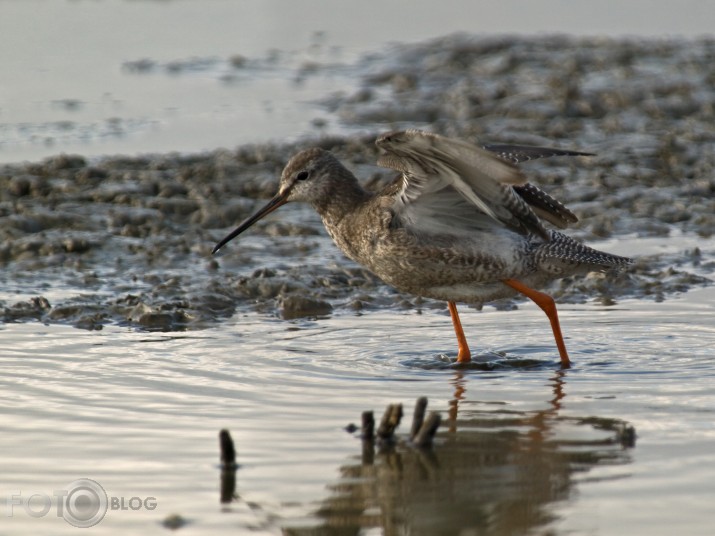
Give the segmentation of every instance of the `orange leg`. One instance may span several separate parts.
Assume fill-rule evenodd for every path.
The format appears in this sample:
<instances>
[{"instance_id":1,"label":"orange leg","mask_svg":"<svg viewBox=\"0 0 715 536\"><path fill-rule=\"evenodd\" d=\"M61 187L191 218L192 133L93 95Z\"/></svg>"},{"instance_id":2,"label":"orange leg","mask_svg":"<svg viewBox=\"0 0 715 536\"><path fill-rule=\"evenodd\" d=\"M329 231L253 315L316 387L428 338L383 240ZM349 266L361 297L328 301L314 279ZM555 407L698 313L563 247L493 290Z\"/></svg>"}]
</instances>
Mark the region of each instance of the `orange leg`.
<instances>
[{"instance_id":1,"label":"orange leg","mask_svg":"<svg viewBox=\"0 0 715 536\"><path fill-rule=\"evenodd\" d=\"M506 279L502 282L528 297L544 311L550 321L556 344L560 355L562 368L570 368L570 362L563 338L558 317L556 306L553 298L546 294L535 290L514 279Z\"/></svg>"},{"instance_id":2,"label":"orange leg","mask_svg":"<svg viewBox=\"0 0 715 536\"><path fill-rule=\"evenodd\" d=\"M457 310L456 303L449 301L448 306L458 343L458 352L457 363L466 363L471 361L471 354L466 339L461 323Z\"/></svg>"}]
</instances>

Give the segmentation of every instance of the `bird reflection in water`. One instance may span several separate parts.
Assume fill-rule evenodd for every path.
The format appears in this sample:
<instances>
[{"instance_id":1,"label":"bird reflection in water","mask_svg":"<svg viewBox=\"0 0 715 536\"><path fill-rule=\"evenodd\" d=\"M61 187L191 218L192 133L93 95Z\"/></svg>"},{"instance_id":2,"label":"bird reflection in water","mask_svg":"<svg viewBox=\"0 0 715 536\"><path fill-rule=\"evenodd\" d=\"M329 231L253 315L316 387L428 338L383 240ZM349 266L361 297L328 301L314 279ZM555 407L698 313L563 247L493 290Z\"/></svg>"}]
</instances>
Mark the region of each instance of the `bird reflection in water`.
<instances>
[{"instance_id":1,"label":"bird reflection in water","mask_svg":"<svg viewBox=\"0 0 715 536\"><path fill-rule=\"evenodd\" d=\"M579 475L601 465L626 465L630 463L630 448L634 446L635 432L629 424L616 419L591 417L583 418L559 415L565 395L566 370L555 372L550 381L554 393L545 409L530 411L509 410L508 406L469 401L466 396L466 381L462 372L457 372L453 382L455 392L444 427L437 435L433 449L421 450L402 445L379 449L364 448L362 454L341 467L339 481L329 486L330 495L314 513L314 523L309 527L283 527L283 534L298 536L349 535L363 533L368 529L381 529L384 534L430 535L467 533L472 534L519 535L547 525L557 519L554 506L572 496Z\"/></svg>"}]
</instances>

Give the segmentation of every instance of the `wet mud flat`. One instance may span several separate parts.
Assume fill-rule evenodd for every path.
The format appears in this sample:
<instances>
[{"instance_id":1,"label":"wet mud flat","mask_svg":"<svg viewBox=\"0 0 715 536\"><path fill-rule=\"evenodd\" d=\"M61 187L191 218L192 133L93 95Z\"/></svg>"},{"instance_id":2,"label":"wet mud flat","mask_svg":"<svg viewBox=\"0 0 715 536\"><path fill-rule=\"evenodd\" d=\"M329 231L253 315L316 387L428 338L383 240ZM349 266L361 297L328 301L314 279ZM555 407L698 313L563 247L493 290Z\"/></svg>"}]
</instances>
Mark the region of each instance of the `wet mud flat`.
<instances>
[{"instance_id":1,"label":"wet mud flat","mask_svg":"<svg viewBox=\"0 0 715 536\"><path fill-rule=\"evenodd\" d=\"M355 72L354 92L328 95L318 104L334 116L347 134L316 133L295 144L259 144L195 155L170 154L90 159L77 155L61 155L39 162L0 166L2 296L0 316L4 322L41 321L94 329L110 324L165 331L204 328L246 310L290 319L395 307L406 309L443 308L443 304L396 293L334 249L319 220L308 208L286 207L214 258L209 252L218 239L275 192L282 167L295 151L315 144L335 152L369 187L376 188L394 179L393 172L376 167L375 136L388 130L417 127L474 141L541 145L595 152L597 157L545 160L522 165L530 179L572 209L581 221L567 233L598 247L598 240L625 237L668 238L681 233L710 238L715 228L715 40L673 40L489 37L456 35L417 45L399 45L343 67ZM715 258L712 251L693 248L676 253L640 257L631 268L618 274L556 281L550 290L560 302L594 302L609 306L626 297L659 300L711 282ZM307 77L336 66L315 64L298 68L295 77ZM503 301L496 307L515 308L517 301Z\"/></svg>"}]
</instances>

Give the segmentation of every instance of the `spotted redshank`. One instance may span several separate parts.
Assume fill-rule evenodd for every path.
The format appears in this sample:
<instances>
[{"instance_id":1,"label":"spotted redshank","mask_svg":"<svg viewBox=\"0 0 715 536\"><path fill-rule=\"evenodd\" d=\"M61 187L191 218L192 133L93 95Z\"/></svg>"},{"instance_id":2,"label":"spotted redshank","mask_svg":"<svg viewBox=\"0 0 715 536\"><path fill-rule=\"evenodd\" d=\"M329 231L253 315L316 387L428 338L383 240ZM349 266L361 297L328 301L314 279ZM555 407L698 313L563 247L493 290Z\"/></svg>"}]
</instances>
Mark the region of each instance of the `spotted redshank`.
<instances>
[{"instance_id":1,"label":"spotted redshank","mask_svg":"<svg viewBox=\"0 0 715 536\"><path fill-rule=\"evenodd\" d=\"M366 191L353 175L329 152L319 148L306 149L293 156L283 170L278 192L266 205L246 220L214 247L213 253L265 216L289 201L308 202L318 212L328 233L347 256L370 270L385 282L401 291L424 297L447 301L458 343L458 363L470 362L471 356L455 303L481 304L522 293L535 302L549 318L562 366L570 366L554 301L550 296L535 289L557 278L622 267L630 263L630 259L594 250L545 225L562 228L577 221L577 217L562 204L526 180L515 164L527 160L551 156L588 154L541 147L505 145L486 145L479 147L466 142L418 130L407 130L383 135L375 141L381 153L377 164L401 173L394 183L377 192Z\"/></svg>"}]
</instances>

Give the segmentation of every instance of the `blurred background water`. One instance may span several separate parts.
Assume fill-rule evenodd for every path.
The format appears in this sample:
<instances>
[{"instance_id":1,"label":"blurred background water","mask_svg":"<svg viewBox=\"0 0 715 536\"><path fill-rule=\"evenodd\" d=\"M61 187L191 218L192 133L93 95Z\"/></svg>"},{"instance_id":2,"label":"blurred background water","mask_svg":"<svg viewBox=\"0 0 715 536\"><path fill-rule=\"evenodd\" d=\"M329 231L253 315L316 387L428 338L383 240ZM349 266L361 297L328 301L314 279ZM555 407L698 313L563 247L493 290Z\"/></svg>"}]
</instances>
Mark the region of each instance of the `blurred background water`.
<instances>
[{"instance_id":1,"label":"blurred background water","mask_svg":"<svg viewBox=\"0 0 715 536\"><path fill-rule=\"evenodd\" d=\"M342 2L338 5L324 0L304 0L286 3L279 0L213 1L179 0L1 0L0 5L0 162L31 160L63 152L93 155L206 150L274 139L295 139L319 128L334 134L349 130L315 102L331 93L354 89L356 60L396 42L415 42L457 32L484 34L533 34L556 33L601 36L698 36L712 33L713 6L707 2L692 0L676 3L645 0L601 2L550 0L533 5L517 0L501 1L450 0L443 2ZM319 70L316 76L296 76L296 71L310 74L317 64L332 64L333 68Z\"/></svg>"}]
</instances>

